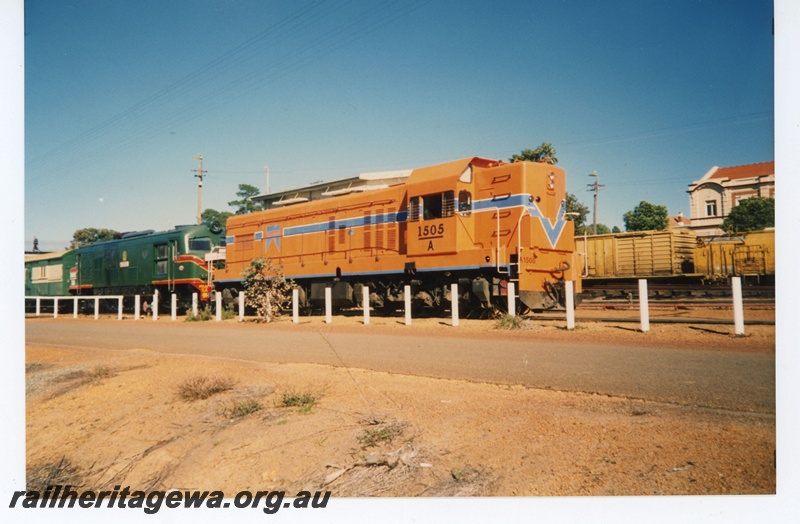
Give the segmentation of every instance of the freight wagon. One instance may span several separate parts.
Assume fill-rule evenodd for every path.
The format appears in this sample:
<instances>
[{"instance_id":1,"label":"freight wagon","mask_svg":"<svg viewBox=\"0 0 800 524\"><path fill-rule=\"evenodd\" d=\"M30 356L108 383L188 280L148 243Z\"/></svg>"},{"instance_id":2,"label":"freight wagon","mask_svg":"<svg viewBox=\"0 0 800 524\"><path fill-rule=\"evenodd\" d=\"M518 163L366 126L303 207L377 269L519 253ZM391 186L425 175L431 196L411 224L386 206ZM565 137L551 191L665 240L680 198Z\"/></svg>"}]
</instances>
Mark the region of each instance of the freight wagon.
<instances>
[{"instance_id":1,"label":"freight wagon","mask_svg":"<svg viewBox=\"0 0 800 524\"><path fill-rule=\"evenodd\" d=\"M575 251L580 254L582 261L583 278L589 280L665 277L680 277L695 273L694 256L697 240L696 236L692 231L674 229L661 231L649 231L575 237Z\"/></svg>"},{"instance_id":2,"label":"freight wagon","mask_svg":"<svg viewBox=\"0 0 800 524\"><path fill-rule=\"evenodd\" d=\"M774 230L745 233L728 237L705 238L697 237L693 231L681 229L662 230L575 237L575 251L580 260L584 287L592 288L608 284L629 282L634 279L647 278L662 283L689 284L727 283L732 276L743 277L746 283L770 284L774 282L775 266Z\"/></svg>"},{"instance_id":3,"label":"freight wagon","mask_svg":"<svg viewBox=\"0 0 800 524\"><path fill-rule=\"evenodd\" d=\"M699 240L695 253L694 260L696 272L702 274L707 282L727 281L731 275L742 277L745 282L770 285L774 285L775 271L775 239L774 228L763 231L749 232L733 236Z\"/></svg>"},{"instance_id":4,"label":"freight wagon","mask_svg":"<svg viewBox=\"0 0 800 524\"><path fill-rule=\"evenodd\" d=\"M302 189L284 192L267 210L228 218L225 268L214 273L215 288L237 291L242 288L242 271L256 258L267 258L282 266L286 276L296 281L303 306L313 307L322 305L326 288L330 288L336 308L360 305L362 286L369 286L371 305L391 311L404 301L404 285L410 285L414 306L438 310L450 305L450 285L457 282L460 302L475 310L489 310L507 305L508 283L515 283L520 304L536 311L563 306L565 281L577 279L580 273L573 268L573 224L565 219L565 172L549 164L526 162L507 163L475 157L413 170L398 178L396 171L386 176L392 183L380 184L380 174L362 177L362 183L315 193Z\"/></svg>"}]
</instances>

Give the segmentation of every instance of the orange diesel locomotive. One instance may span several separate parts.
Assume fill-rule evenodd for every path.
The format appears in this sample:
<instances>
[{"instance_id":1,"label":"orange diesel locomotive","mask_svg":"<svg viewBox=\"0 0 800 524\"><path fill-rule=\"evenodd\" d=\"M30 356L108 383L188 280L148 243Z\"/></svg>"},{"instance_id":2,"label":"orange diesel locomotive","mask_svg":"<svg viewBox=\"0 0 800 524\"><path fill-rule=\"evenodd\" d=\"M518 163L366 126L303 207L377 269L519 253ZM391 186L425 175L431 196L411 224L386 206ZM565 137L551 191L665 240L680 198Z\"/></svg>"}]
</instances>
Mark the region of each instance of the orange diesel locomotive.
<instances>
[{"instance_id":1,"label":"orange diesel locomotive","mask_svg":"<svg viewBox=\"0 0 800 524\"><path fill-rule=\"evenodd\" d=\"M573 223L565 219L565 172L549 164L526 162L507 163L475 157L408 171L365 175L328 185L327 191L321 192L322 185L284 192L272 198L271 209L228 218L225 268L214 272L215 290L241 289L243 271L254 258L270 258L298 286L301 305L314 308L324 304L325 288L330 287L335 308L360 305L363 286L369 286L371 306L391 310L404 303L404 285L410 285L415 306L442 310L449 305L451 284L458 283L460 305L472 310L506 309L508 282L515 282L519 303L534 311L563 307L565 281L580 278L573 262Z\"/></svg>"}]
</instances>

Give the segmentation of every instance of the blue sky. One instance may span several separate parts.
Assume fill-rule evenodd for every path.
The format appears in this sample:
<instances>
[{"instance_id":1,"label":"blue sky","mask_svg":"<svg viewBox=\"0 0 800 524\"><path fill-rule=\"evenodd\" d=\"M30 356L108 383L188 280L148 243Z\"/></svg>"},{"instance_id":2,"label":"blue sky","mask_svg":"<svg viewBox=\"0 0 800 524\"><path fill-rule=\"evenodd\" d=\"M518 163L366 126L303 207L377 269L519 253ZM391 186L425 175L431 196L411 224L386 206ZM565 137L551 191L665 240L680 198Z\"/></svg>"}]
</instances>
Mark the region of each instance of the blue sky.
<instances>
[{"instance_id":1,"label":"blue sky","mask_svg":"<svg viewBox=\"0 0 800 524\"><path fill-rule=\"evenodd\" d=\"M203 153L206 175L202 206L226 211L240 182L265 187L264 165L269 165L272 191L368 171L414 168L470 156L506 159L523 149L551 141L568 176L568 189L591 207L588 174L596 170L606 188L600 193L598 222L622 227L622 215L642 200L667 205L670 214L689 213L687 186L711 168L774 160L772 3L768 1L565 2L407 1L272 2L252 0L136 1L84 1L28 0L25 4L25 246L37 235L44 250L64 248L77 228L101 226L118 230L161 229L195 221L197 201L194 155Z\"/></svg>"}]
</instances>

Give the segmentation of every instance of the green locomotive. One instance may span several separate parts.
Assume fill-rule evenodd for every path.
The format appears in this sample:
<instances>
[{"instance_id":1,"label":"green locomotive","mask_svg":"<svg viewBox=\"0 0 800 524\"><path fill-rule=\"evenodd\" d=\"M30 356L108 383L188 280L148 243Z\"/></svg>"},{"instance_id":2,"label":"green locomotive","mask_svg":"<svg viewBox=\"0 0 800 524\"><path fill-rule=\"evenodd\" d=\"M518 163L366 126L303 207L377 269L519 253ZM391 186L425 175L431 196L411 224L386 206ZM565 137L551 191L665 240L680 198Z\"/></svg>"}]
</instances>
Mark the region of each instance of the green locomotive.
<instances>
[{"instance_id":1,"label":"green locomotive","mask_svg":"<svg viewBox=\"0 0 800 524\"><path fill-rule=\"evenodd\" d=\"M73 295L147 295L157 291L162 295L177 294L179 303L183 306L190 304L192 293L197 292L201 301L209 300L209 266L205 259L205 255L224 243L224 230L217 223L183 226L164 232L144 231L124 234L120 239L94 243L74 250L74 264L69 271L69 292Z\"/></svg>"},{"instance_id":2,"label":"green locomotive","mask_svg":"<svg viewBox=\"0 0 800 524\"><path fill-rule=\"evenodd\" d=\"M224 228L217 223L205 224L178 226L168 231L156 232L151 230L123 234L121 238L91 244L65 252L26 257L26 295L68 296L119 295L125 296L159 294L166 297L175 292L180 307L185 308L191 304L192 294L197 293L200 301L208 301L210 293L209 265L204 256L225 243Z\"/></svg>"}]
</instances>

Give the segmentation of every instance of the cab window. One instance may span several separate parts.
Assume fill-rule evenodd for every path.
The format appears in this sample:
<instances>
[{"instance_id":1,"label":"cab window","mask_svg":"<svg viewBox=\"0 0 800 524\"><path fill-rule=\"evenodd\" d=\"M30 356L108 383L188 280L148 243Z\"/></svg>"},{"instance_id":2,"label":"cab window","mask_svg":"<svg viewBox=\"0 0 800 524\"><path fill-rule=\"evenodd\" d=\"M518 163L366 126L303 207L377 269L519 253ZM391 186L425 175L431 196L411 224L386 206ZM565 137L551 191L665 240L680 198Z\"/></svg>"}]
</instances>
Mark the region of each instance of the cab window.
<instances>
[{"instance_id":1,"label":"cab window","mask_svg":"<svg viewBox=\"0 0 800 524\"><path fill-rule=\"evenodd\" d=\"M189 251L198 251L207 252L211 251L212 247L212 243L210 237L195 237L189 239Z\"/></svg>"},{"instance_id":2,"label":"cab window","mask_svg":"<svg viewBox=\"0 0 800 524\"><path fill-rule=\"evenodd\" d=\"M414 222L419 220L420 212L420 197L411 197L409 201L408 216L408 221Z\"/></svg>"},{"instance_id":3,"label":"cab window","mask_svg":"<svg viewBox=\"0 0 800 524\"><path fill-rule=\"evenodd\" d=\"M459 213L464 214L469 214L472 209L472 203L471 194L468 190L463 190L459 192L458 205L458 209Z\"/></svg>"}]
</instances>

